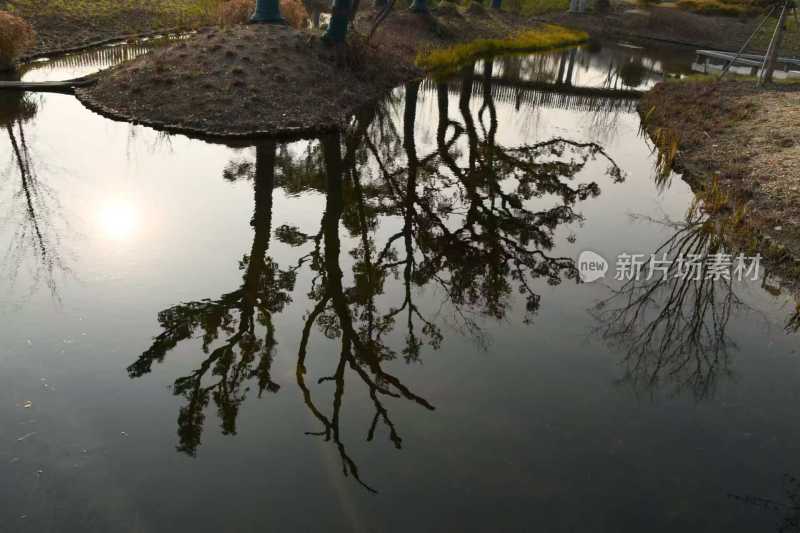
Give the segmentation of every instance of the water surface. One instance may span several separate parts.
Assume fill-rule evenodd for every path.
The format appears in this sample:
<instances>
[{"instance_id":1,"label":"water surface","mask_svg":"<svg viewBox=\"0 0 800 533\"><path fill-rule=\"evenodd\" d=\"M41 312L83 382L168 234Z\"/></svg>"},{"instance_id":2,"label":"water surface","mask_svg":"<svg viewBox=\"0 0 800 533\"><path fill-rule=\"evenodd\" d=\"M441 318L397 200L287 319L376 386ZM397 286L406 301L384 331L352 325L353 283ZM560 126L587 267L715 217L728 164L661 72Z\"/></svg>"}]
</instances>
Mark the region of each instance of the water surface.
<instances>
[{"instance_id":1,"label":"water surface","mask_svg":"<svg viewBox=\"0 0 800 533\"><path fill-rule=\"evenodd\" d=\"M798 428L795 413L800 365L790 322L795 303L768 282L674 284L577 283L576 257L587 249L611 259L620 253L650 253L658 249L708 251L709 239L688 211L695 196L678 175L659 177L650 143L640 132L635 95L668 74L688 71L692 55L610 44L578 50L482 61L451 79L408 84L356 115L344 132L299 142L257 141L228 147L103 119L64 95L3 96L0 252L0 531L632 531L764 531L797 529ZM29 71L27 79L66 79L96 67L84 56Z\"/></svg>"}]
</instances>

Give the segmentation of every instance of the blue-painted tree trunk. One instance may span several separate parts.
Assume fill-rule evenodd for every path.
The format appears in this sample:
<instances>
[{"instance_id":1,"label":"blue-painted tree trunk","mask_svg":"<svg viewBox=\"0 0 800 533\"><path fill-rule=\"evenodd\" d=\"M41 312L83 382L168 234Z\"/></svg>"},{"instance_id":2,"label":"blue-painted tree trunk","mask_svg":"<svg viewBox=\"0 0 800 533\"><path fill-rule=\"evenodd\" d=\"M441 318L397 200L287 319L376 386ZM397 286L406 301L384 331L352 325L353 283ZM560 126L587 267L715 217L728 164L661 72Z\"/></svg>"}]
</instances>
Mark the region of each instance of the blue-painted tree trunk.
<instances>
[{"instance_id":1,"label":"blue-painted tree trunk","mask_svg":"<svg viewBox=\"0 0 800 533\"><path fill-rule=\"evenodd\" d=\"M346 39L352 6L351 0L334 0L331 19L327 30L323 36L324 40L334 43L338 43L345 42Z\"/></svg>"},{"instance_id":2,"label":"blue-painted tree trunk","mask_svg":"<svg viewBox=\"0 0 800 533\"><path fill-rule=\"evenodd\" d=\"M491 3L491 7L494 9L501 9L502 1L503 0L492 0Z\"/></svg>"},{"instance_id":3,"label":"blue-painted tree trunk","mask_svg":"<svg viewBox=\"0 0 800 533\"><path fill-rule=\"evenodd\" d=\"M279 4L279 0L257 0L256 7L254 12L250 19L250 23L286 24L286 21L281 14Z\"/></svg>"},{"instance_id":4,"label":"blue-painted tree trunk","mask_svg":"<svg viewBox=\"0 0 800 533\"><path fill-rule=\"evenodd\" d=\"M416 13L429 13L429 9L427 4L427 0L413 0L413 1L409 8L410 11Z\"/></svg>"}]
</instances>

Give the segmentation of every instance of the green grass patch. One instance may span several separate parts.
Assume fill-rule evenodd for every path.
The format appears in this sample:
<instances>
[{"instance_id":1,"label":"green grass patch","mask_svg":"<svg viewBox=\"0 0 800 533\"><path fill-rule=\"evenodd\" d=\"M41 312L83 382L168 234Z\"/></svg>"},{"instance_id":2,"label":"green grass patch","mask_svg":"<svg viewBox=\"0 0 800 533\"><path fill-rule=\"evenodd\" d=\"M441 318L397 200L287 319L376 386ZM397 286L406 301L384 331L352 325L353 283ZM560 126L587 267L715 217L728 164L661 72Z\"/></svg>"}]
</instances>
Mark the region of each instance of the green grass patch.
<instances>
[{"instance_id":1,"label":"green grass patch","mask_svg":"<svg viewBox=\"0 0 800 533\"><path fill-rule=\"evenodd\" d=\"M514 52L525 52L540 51L580 44L588 39L587 33L554 25L546 25L540 28L524 31L511 38L501 39L481 39L447 48L420 53L417 57L416 63L420 67L430 71L439 71L455 69L467 63L474 61L483 56Z\"/></svg>"}]
</instances>

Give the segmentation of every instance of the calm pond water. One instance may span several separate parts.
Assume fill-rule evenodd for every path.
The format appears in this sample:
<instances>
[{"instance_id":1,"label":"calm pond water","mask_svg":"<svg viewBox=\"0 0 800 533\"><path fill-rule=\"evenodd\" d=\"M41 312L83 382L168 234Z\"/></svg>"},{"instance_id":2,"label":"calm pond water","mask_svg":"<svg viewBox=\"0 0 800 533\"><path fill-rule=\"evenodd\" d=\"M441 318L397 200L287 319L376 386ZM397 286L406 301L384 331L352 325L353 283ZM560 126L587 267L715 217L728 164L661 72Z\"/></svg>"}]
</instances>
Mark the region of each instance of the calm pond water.
<instances>
[{"instance_id":1,"label":"calm pond water","mask_svg":"<svg viewBox=\"0 0 800 533\"><path fill-rule=\"evenodd\" d=\"M0 531L60 532L377 531L720 532L797 530L800 358L791 323L796 303L768 282L624 283L577 283L576 258L587 249L612 259L621 253L708 249L708 238L688 213L695 195L679 176L659 177L650 143L641 133L634 94L671 73L688 71L693 56L612 44L578 50L482 61L447 81L428 80L402 87L355 116L345 132L307 141L212 144L101 118L64 95L2 96L0 166ZM119 47L34 66L25 79L65 79L137 54Z\"/></svg>"}]
</instances>

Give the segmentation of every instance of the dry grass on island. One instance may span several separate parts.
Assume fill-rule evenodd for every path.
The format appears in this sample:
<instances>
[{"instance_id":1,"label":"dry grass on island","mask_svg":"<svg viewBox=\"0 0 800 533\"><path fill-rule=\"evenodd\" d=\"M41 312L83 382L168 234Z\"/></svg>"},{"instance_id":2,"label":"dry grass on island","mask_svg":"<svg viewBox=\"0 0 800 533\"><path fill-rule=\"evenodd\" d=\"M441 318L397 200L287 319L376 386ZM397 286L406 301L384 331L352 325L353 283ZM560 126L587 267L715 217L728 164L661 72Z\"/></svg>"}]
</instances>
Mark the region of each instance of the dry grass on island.
<instances>
[{"instance_id":1,"label":"dry grass on island","mask_svg":"<svg viewBox=\"0 0 800 533\"><path fill-rule=\"evenodd\" d=\"M358 107L415 73L404 63L365 48L360 56L353 52L344 58L319 38L286 26L274 25L244 25L223 29L210 29L100 74L96 86L77 90L77 96L89 107L107 115L174 131L221 136L273 135L280 133L302 135L334 128Z\"/></svg>"},{"instance_id":2,"label":"dry grass on island","mask_svg":"<svg viewBox=\"0 0 800 533\"><path fill-rule=\"evenodd\" d=\"M429 50L459 42L464 36L494 38L517 34L521 25L505 14L484 12L473 14L455 7L435 10L431 15L395 12L379 30L372 43L366 44L362 36L371 18L366 16L357 23L360 33L353 32L347 45L330 46L316 34L278 25L245 25L206 29L186 39L98 75L95 86L78 89L77 96L90 108L111 117L145 124L170 131L213 136L310 135L338 127L361 106L382 96L392 87L422 75L413 62L420 50ZM550 46L573 44L584 39L586 35L548 26L539 26L543 39L532 39L537 29L530 29L524 36L539 49L545 41Z\"/></svg>"}]
</instances>

